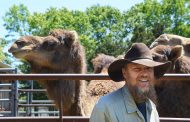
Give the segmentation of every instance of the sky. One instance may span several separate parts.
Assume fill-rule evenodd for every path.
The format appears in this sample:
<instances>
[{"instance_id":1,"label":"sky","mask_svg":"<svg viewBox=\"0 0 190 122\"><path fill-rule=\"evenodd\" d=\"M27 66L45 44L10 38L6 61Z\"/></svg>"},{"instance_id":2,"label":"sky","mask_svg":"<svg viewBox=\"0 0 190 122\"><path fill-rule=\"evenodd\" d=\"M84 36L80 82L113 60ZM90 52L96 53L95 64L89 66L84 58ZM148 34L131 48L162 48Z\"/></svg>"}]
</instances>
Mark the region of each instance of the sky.
<instances>
[{"instance_id":1,"label":"sky","mask_svg":"<svg viewBox=\"0 0 190 122\"><path fill-rule=\"evenodd\" d=\"M133 6L138 3L145 1L143 0L2 0L0 6L0 38L4 38L7 33L6 29L3 26L4 23L2 18L9 9L11 7L15 4L16 5L23 4L27 7L30 12L30 13L37 12L45 12L48 8L53 7L60 8L65 7L70 10L76 10L85 11L87 7L89 7L93 5L97 5L98 4L102 6L107 5L117 8L122 11L124 11L128 10Z\"/></svg>"}]
</instances>

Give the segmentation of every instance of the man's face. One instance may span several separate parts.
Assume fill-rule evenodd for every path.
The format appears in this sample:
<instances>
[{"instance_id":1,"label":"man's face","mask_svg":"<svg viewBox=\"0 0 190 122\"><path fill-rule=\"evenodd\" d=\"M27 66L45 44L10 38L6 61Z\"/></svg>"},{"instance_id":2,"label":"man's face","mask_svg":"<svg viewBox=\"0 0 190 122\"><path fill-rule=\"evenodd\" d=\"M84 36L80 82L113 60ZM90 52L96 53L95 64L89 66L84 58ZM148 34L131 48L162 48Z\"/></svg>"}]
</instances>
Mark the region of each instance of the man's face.
<instances>
[{"instance_id":1,"label":"man's face","mask_svg":"<svg viewBox=\"0 0 190 122\"><path fill-rule=\"evenodd\" d=\"M150 67L145 66L140 64L130 63L128 63L122 70L124 78L125 78L127 84L130 91L131 91L133 96L138 98L141 99L141 98L144 99L147 97L149 97L149 93L153 91L154 92L153 84L154 80L154 69Z\"/></svg>"}]
</instances>

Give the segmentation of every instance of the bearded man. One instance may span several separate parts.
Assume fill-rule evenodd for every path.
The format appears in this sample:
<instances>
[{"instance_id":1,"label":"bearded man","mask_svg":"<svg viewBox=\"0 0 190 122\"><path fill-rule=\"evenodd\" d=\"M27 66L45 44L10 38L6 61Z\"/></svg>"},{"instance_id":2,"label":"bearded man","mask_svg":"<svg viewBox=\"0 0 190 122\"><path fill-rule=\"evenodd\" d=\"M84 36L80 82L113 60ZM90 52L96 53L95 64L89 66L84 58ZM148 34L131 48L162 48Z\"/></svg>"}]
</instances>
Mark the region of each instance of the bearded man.
<instances>
[{"instance_id":1,"label":"bearded man","mask_svg":"<svg viewBox=\"0 0 190 122\"><path fill-rule=\"evenodd\" d=\"M121 88L100 98L94 108L90 118L90 122L159 122L159 117L158 113L156 109L156 93L154 89L154 82L159 78L163 76L169 68L171 64L170 62L162 63L153 61L152 55L149 48L145 44L141 43L134 43L131 47L126 53L124 59L120 59L115 61L109 66L108 71L109 76L112 80L117 82L125 80L126 84Z\"/></svg>"}]
</instances>

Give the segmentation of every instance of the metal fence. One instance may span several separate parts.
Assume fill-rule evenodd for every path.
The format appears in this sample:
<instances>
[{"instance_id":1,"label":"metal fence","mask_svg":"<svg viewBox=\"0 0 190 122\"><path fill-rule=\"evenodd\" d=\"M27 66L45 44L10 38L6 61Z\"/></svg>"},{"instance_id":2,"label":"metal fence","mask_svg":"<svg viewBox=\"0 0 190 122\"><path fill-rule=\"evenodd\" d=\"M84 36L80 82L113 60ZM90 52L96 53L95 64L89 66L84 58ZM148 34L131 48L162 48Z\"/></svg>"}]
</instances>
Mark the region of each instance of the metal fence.
<instances>
[{"instance_id":1,"label":"metal fence","mask_svg":"<svg viewBox=\"0 0 190 122\"><path fill-rule=\"evenodd\" d=\"M61 80L59 79L74 80L110 80L110 78L105 74L0 74L0 80L7 80L5 81L13 80L33 80L37 80L41 79L46 80ZM69 122L87 122L89 121L89 117L52 117L45 117L35 118L31 117L23 118L14 118L16 117L8 118L4 118L0 117L0 121L3 122L18 122L22 121L33 122L56 122L60 121ZM161 79L173 80L177 80L181 79L189 81L190 74L167 74ZM179 122L190 121L190 118L162 118L161 116L160 121L163 122L172 122L174 121Z\"/></svg>"},{"instance_id":2,"label":"metal fence","mask_svg":"<svg viewBox=\"0 0 190 122\"><path fill-rule=\"evenodd\" d=\"M52 100L33 100L33 93L44 93L45 95L46 90L44 89L34 89L33 86L33 80L27 80L28 84L29 84L28 89L19 89L18 84L19 86L19 81L14 79L14 81L12 80L8 82L3 82L0 78L0 116L5 117L10 116L8 117L13 117L20 116L18 117L27 116L57 116L59 115L59 111L55 108L55 105ZM3 74L17 74L17 69L15 68L0 68L0 73ZM21 94L23 95L25 99L19 99Z\"/></svg>"},{"instance_id":3,"label":"metal fence","mask_svg":"<svg viewBox=\"0 0 190 122\"><path fill-rule=\"evenodd\" d=\"M27 97L25 98L27 99L23 100L14 101L18 103L17 105L19 105L16 107L21 109L17 109L17 116L57 116L59 115L59 111L55 108L55 104L54 104L53 100L45 100L47 99L41 100L34 100L33 98L33 94L36 93L44 93L47 91L44 89L33 89L33 81L30 80L30 84L31 84L29 89L18 89L18 97L20 93L25 93L23 94ZM50 109L51 107L51 111Z\"/></svg>"},{"instance_id":4,"label":"metal fence","mask_svg":"<svg viewBox=\"0 0 190 122\"><path fill-rule=\"evenodd\" d=\"M11 80L10 82L6 82L0 81L1 82L0 85L0 104L1 108L0 115L3 116L16 116L16 114L17 102L16 102L18 97L17 96L18 87L17 84L17 80L13 81ZM0 73L3 74L7 74L5 73L12 74L17 74L17 69L15 68L0 68Z\"/></svg>"}]
</instances>

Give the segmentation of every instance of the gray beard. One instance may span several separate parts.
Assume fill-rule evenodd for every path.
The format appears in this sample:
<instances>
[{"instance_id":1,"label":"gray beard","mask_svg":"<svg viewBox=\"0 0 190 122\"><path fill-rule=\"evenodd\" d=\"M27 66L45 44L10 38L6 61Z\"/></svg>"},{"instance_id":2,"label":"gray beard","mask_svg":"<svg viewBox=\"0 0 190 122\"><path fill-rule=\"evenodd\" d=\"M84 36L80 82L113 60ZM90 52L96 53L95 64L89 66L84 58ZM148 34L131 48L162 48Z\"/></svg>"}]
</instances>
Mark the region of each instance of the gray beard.
<instances>
[{"instance_id":1,"label":"gray beard","mask_svg":"<svg viewBox=\"0 0 190 122\"><path fill-rule=\"evenodd\" d=\"M157 105L157 97L156 92L153 86L151 84L150 87L149 91L145 92L141 91L137 86L132 86L128 84L128 87L129 91L133 97L135 102L137 103L141 103L147 101L149 99L151 99L154 103L155 104Z\"/></svg>"}]
</instances>

